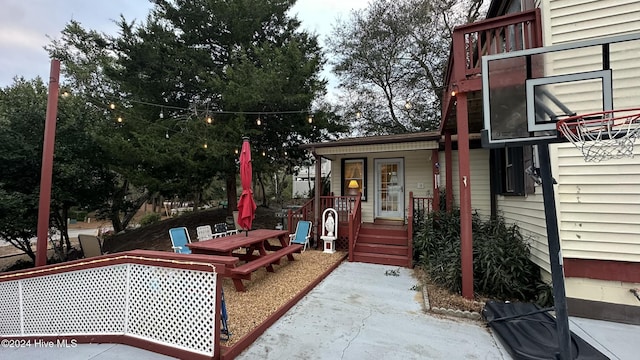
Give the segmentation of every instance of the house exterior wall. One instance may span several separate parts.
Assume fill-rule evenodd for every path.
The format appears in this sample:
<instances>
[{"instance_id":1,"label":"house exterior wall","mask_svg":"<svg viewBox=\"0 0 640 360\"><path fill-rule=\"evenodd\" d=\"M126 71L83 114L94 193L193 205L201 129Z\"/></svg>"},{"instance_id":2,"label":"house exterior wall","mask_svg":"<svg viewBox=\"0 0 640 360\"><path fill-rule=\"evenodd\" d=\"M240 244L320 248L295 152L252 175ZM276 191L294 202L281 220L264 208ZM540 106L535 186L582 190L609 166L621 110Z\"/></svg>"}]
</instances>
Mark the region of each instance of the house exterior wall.
<instances>
[{"instance_id":1,"label":"house exterior wall","mask_svg":"<svg viewBox=\"0 0 640 360\"><path fill-rule=\"evenodd\" d=\"M405 151L374 152L364 153L357 153L339 156L332 162L331 175L332 173L331 190L337 197L342 193L340 177L341 177L341 159L366 158L367 162L367 180L366 197L367 201L362 201L362 222L373 222L375 205L374 182L375 171L374 160L379 159L401 158L404 159L404 186L405 220L409 202L409 192L413 192L415 196L431 196L432 181L433 175L431 168L431 150L409 150Z\"/></svg>"},{"instance_id":2,"label":"house exterior wall","mask_svg":"<svg viewBox=\"0 0 640 360\"><path fill-rule=\"evenodd\" d=\"M586 163L579 151L570 144L550 144L553 174L558 183L555 187L555 194L561 245L564 258L599 260L640 263L640 152L637 140L633 158L605 161L598 163ZM632 33L640 31L640 0L599 1L565 0L541 0L540 4L543 18L545 46L554 45L588 39ZM535 193L524 197L497 196L498 209L508 222L518 224L525 235L531 239L533 261L542 268L544 276L548 278L550 270L543 201L541 188L536 186ZM624 305L638 306L638 302L629 291L629 288L638 287L638 283L577 277L566 277L566 290L568 298ZM639 49L636 55L618 63L614 77L614 108L640 107L637 82ZM584 52L575 52L569 55L555 54L549 56L546 66L552 66L556 72L572 73L591 70L596 64L601 66L601 56ZM596 97L590 97L583 89L567 86L563 90L565 94L577 94L568 107L579 113L587 112ZM616 49L612 47L612 59L616 58Z\"/></svg>"},{"instance_id":3,"label":"house exterior wall","mask_svg":"<svg viewBox=\"0 0 640 360\"><path fill-rule=\"evenodd\" d=\"M489 159L489 151L484 149L470 149L471 199L472 209L482 216L488 218L491 214L490 174ZM460 189L458 161L458 152L453 150L452 157L452 171L454 204L459 207ZM440 186L443 190L446 186L446 164L444 152L440 152L439 156L440 170ZM440 200L445 202L445 199Z\"/></svg>"}]
</instances>

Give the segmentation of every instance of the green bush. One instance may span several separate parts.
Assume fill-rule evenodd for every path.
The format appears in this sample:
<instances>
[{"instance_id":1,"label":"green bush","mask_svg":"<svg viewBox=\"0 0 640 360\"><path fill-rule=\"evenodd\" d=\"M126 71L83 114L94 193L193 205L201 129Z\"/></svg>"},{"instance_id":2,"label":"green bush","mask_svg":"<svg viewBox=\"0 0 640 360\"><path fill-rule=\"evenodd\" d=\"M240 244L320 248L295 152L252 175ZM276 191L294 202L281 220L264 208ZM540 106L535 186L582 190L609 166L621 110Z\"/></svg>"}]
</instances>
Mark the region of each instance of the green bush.
<instances>
[{"instance_id":1,"label":"green bush","mask_svg":"<svg viewBox=\"0 0 640 360\"><path fill-rule=\"evenodd\" d=\"M155 213L151 213L145 214L140 220L139 222L141 226L145 226L157 223L161 220L161 216L159 213Z\"/></svg>"},{"instance_id":2,"label":"green bush","mask_svg":"<svg viewBox=\"0 0 640 360\"><path fill-rule=\"evenodd\" d=\"M478 293L491 298L506 300L537 301L546 306L550 299L549 295L550 287L542 281L538 267L530 259L530 247L517 225L507 225L502 217L486 221L482 220L476 212L472 215L474 289ZM460 234L460 211L456 209L450 213L436 212L428 215L425 224L418 230L414 240L414 261L428 272L432 280L453 292L461 293Z\"/></svg>"}]
</instances>

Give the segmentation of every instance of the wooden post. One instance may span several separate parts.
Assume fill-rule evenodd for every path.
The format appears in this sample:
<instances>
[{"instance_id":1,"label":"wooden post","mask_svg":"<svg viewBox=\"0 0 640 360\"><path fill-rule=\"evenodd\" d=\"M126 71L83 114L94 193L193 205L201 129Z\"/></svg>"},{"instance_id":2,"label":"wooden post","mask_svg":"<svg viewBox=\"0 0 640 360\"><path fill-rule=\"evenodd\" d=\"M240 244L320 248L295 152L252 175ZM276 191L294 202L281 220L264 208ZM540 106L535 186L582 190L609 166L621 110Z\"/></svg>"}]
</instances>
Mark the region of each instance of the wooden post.
<instances>
[{"instance_id":1,"label":"wooden post","mask_svg":"<svg viewBox=\"0 0 640 360\"><path fill-rule=\"evenodd\" d=\"M37 235L36 258L36 266L42 266L46 265L47 259L47 250L51 195L53 159L58 101L59 91L60 61L56 59L51 60L50 76L45 124L43 146L39 202Z\"/></svg>"}]
</instances>

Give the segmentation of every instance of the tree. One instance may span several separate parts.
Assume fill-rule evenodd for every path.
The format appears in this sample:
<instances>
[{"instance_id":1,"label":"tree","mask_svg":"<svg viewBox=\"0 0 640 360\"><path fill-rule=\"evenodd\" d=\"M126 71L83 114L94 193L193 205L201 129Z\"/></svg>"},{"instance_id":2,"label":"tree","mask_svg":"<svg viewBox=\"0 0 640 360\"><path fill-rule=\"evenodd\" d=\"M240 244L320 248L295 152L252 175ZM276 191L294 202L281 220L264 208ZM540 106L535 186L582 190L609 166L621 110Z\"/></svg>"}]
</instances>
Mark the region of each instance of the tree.
<instances>
[{"instance_id":1,"label":"tree","mask_svg":"<svg viewBox=\"0 0 640 360\"><path fill-rule=\"evenodd\" d=\"M36 236L38 217L39 188L44 131L44 124L47 101L47 90L40 79L29 81L17 79L14 84L0 91L0 169L3 175L0 185L0 237L25 253L35 260L35 255L31 247L31 240ZM108 195L112 179L111 175L103 165L103 154L92 135L93 108L86 106L86 99L70 97L60 99L57 124L56 142L54 150L55 160L53 169L50 228L61 234L57 246L63 259L71 247L67 229L68 210L73 206L87 207L92 208L103 202Z\"/></svg>"},{"instance_id":2,"label":"tree","mask_svg":"<svg viewBox=\"0 0 640 360\"><path fill-rule=\"evenodd\" d=\"M384 134L434 130L439 123L444 75L454 25L473 21L478 18L484 0L402 0L398 1L374 0L364 12L352 12L349 20L336 22L327 44L334 57L332 63L334 72L341 80L340 85L345 92L341 101L344 105L343 112L355 121L357 129L367 134Z\"/></svg>"},{"instance_id":3,"label":"tree","mask_svg":"<svg viewBox=\"0 0 640 360\"><path fill-rule=\"evenodd\" d=\"M318 77L324 59L316 38L300 30L300 22L287 14L294 1L205 0L173 1L157 0L146 21L139 24L127 22L123 17L118 23L120 35L112 37L85 30L72 21L65 29L63 39L52 46L52 53L73 64L67 75L73 77L104 106L108 97L117 100L119 108L108 111L111 122L120 117L124 121L110 131L107 145L114 157L112 168L131 184L149 193L158 192L167 196L201 194L214 176L225 181L230 211L236 207L237 156L233 151L239 148L244 135L251 139L254 156L254 169L257 174L273 172L284 167L293 167L305 153L296 146L304 142L321 140L346 130L339 117L322 109L314 111L313 125L307 121L315 100L324 94L326 82ZM106 81L97 83L87 74L93 71ZM123 156L116 156L118 148Z\"/></svg>"}]
</instances>

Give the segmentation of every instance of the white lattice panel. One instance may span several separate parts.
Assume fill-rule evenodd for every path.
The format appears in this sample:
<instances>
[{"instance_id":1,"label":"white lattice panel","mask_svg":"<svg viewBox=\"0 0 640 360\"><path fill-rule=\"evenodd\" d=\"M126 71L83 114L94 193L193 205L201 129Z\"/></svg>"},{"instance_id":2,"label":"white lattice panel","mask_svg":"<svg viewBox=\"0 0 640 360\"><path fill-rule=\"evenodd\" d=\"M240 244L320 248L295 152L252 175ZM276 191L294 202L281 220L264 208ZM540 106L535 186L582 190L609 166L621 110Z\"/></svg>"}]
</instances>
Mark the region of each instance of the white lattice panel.
<instances>
[{"instance_id":1,"label":"white lattice panel","mask_svg":"<svg viewBox=\"0 0 640 360\"><path fill-rule=\"evenodd\" d=\"M20 302L19 293L19 281L7 281L0 283L0 335L16 334L20 333L20 315L19 306Z\"/></svg>"},{"instance_id":2,"label":"white lattice panel","mask_svg":"<svg viewBox=\"0 0 640 360\"><path fill-rule=\"evenodd\" d=\"M129 319L126 332L132 335L151 339L174 346L194 350L201 353L212 354L216 338L214 334L216 302L216 274L205 272L171 268L152 267L139 265L131 265L130 281L131 287Z\"/></svg>"},{"instance_id":3,"label":"white lattice panel","mask_svg":"<svg viewBox=\"0 0 640 360\"><path fill-rule=\"evenodd\" d=\"M62 273L22 280L23 287L24 319L24 334L93 334L123 333L126 311L126 295L127 265L123 264Z\"/></svg>"}]
</instances>

